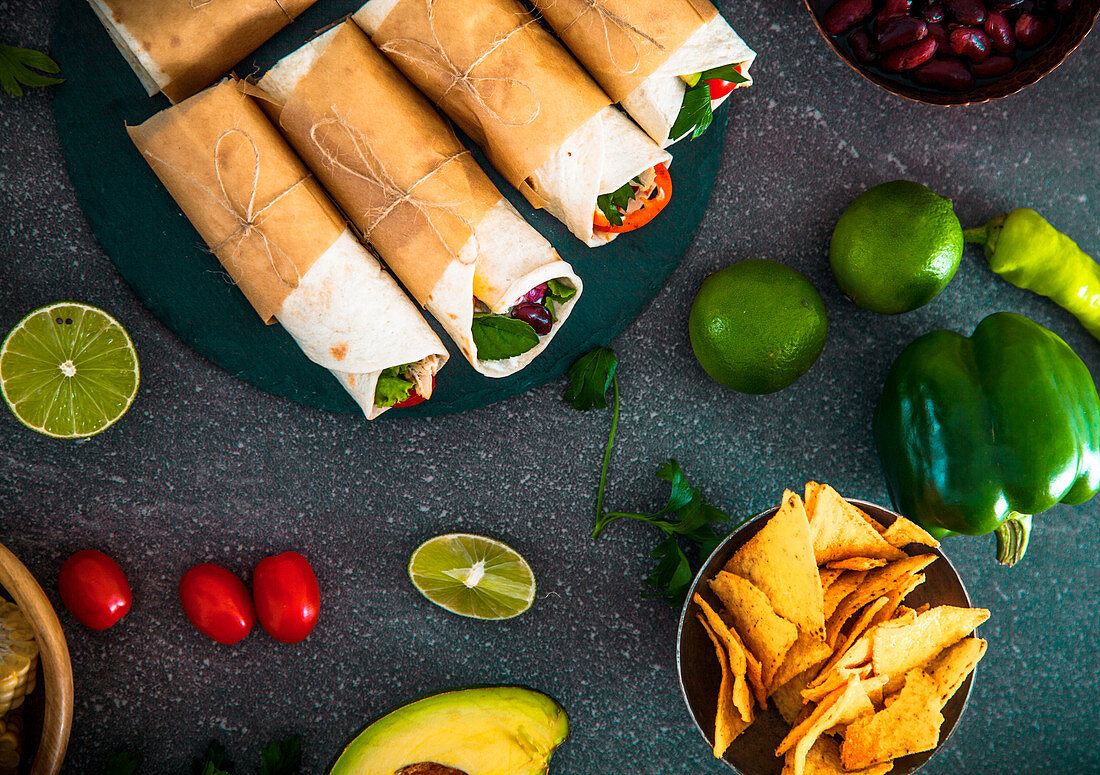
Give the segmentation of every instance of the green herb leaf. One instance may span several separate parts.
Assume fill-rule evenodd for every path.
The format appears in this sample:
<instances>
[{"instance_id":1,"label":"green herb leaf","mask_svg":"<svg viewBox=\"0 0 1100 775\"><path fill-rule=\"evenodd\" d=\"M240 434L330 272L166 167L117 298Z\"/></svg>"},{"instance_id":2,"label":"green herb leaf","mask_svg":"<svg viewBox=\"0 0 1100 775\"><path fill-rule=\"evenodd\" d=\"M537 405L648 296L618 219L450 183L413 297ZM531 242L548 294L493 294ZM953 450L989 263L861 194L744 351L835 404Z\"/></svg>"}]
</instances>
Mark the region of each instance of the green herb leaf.
<instances>
[{"instance_id":1,"label":"green herb leaf","mask_svg":"<svg viewBox=\"0 0 1100 775\"><path fill-rule=\"evenodd\" d=\"M550 300L558 304L563 304L574 297L577 293L576 288L556 279L552 279L547 282L547 290L543 301Z\"/></svg>"},{"instance_id":2,"label":"green herb leaf","mask_svg":"<svg viewBox=\"0 0 1100 775\"><path fill-rule=\"evenodd\" d=\"M257 775L299 775L301 768L301 737L296 734L288 737L281 741L272 742L263 750L261 767L257 769Z\"/></svg>"},{"instance_id":3,"label":"green herb leaf","mask_svg":"<svg viewBox=\"0 0 1100 775\"><path fill-rule=\"evenodd\" d=\"M379 407L391 407L407 399L415 387L415 383L406 377L408 364L386 368L380 375L375 390L374 404Z\"/></svg>"},{"instance_id":4,"label":"green herb leaf","mask_svg":"<svg viewBox=\"0 0 1100 775\"><path fill-rule=\"evenodd\" d=\"M611 388L617 368L617 360L611 348L600 348L590 352L576 361L567 373L569 384L563 398L576 409L583 411L607 408L606 392Z\"/></svg>"},{"instance_id":5,"label":"green herb leaf","mask_svg":"<svg viewBox=\"0 0 1100 775\"><path fill-rule=\"evenodd\" d=\"M109 757L104 771L104 775L134 775L140 763L140 759L132 752L127 750L122 750L116 752Z\"/></svg>"},{"instance_id":6,"label":"green herb leaf","mask_svg":"<svg viewBox=\"0 0 1100 775\"><path fill-rule=\"evenodd\" d=\"M517 356L534 348L539 342L539 336L532 326L524 321L497 314L474 315L472 323L472 336L477 349L477 357L483 360L501 360Z\"/></svg>"},{"instance_id":7,"label":"green herb leaf","mask_svg":"<svg viewBox=\"0 0 1100 775\"><path fill-rule=\"evenodd\" d=\"M223 746L215 740L211 740L208 744L202 759L196 758L192 759L192 775L231 775L233 764L228 761L226 752Z\"/></svg>"},{"instance_id":8,"label":"green herb leaf","mask_svg":"<svg viewBox=\"0 0 1100 775\"><path fill-rule=\"evenodd\" d=\"M658 561L657 565L646 578L646 583L656 591L646 596L657 596L664 597L672 604L683 600L694 576L692 567L675 536L669 536L656 547L650 556Z\"/></svg>"},{"instance_id":9,"label":"green herb leaf","mask_svg":"<svg viewBox=\"0 0 1100 775\"><path fill-rule=\"evenodd\" d=\"M700 81L716 79L738 84L748 82L748 78L740 73L737 69L739 63L730 63L705 71L701 74Z\"/></svg>"},{"instance_id":10,"label":"green herb leaf","mask_svg":"<svg viewBox=\"0 0 1100 775\"><path fill-rule=\"evenodd\" d=\"M669 133L670 138L675 139L679 138L692 130L692 139L699 137L709 126L713 119L710 96L709 85L702 78L696 85L687 89L684 96L681 109Z\"/></svg>"},{"instance_id":11,"label":"green herb leaf","mask_svg":"<svg viewBox=\"0 0 1100 775\"><path fill-rule=\"evenodd\" d=\"M47 73L57 73L60 69L56 62L45 54L31 49L21 48L0 44L0 87L10 95L17 97L23 96L21 85L31 87L41 87L63 83L64 79L43 75L35 70Z\"/></svg>"},{"instance_id":12,"label":"green herb leaf","mask_svg":"<svg viewBox=\"0 0 1100 775\"><path fill-rule=\"evenodd\" d=\"M597 206L612 226L621 226L623 222L622 215L626 210L634 196L634 190L629 181L618 189L610 193L602 194L597 197Z\"/></svg>"}]
</instances>

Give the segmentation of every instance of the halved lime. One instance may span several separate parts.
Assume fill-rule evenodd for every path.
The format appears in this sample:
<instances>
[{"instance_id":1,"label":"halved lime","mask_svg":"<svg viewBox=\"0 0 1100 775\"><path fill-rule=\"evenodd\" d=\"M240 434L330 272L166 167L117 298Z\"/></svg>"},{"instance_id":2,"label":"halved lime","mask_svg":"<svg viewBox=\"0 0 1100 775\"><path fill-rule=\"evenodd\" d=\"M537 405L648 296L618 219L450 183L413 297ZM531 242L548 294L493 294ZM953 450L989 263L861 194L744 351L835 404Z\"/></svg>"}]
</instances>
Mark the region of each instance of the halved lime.
<instances>
[{"instance_id":1,"label":"halved lime","mask_svg":"<svg viewBox=\"0 0 1100 775\"><path fill-rule=\"evenodd\" d=\"M432 538L419 546L410 559L408 571L413 584L430 601L456 614L479 619L504 619L516 616L529 609L534 600L536 585L532 570L520 554L501 542L481 536L469 534L447 534Z\"/></svg>"},{"instance_id":2,"label":"halved lime","mask_svg":"<svg viewBox=\"0 0 1100 775\"><path fill-rule=\"evenodd\" d=\"M130 337L117 321L102 310L83 304L63 302L38 309L27 316L11 331L0 348L0 389L9 408L22 423L39 432L56 438L80 438L94 435L108 428L126 412L134 400L140 379L138 360Z\"/></svg>"}]
</instances>

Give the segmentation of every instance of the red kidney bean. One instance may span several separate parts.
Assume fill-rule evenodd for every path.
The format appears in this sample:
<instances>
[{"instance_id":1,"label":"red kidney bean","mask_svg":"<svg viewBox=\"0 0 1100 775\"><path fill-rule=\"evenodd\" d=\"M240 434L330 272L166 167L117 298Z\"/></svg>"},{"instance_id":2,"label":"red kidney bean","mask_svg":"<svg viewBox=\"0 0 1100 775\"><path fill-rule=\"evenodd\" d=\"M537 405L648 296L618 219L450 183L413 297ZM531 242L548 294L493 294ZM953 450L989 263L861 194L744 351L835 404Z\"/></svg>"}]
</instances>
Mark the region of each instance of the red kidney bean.
<instances>
[{"instance_id":1,"label":"red kidney bean","mask_svg":"<svg viewBox=\"0 0 1100 775\"><path fill-rule=\"evenodd\" d=\"M986 10L980 0L944 0L944 4L948 12L958 22L965 25L979 25L984 22L986 15Z\"/></svg>"},{"instance_id":2,"label":"red kidney bean","mask_svg":"<svg viewBox=\"0 0 1100 775\"><path fill-rule=\"evenodd\" d=\"M877 59L877 54L872 50L870 37L866 31L862 29L857 29L850 34L847 41L856 59L863 64L868 65L874 63Z\"/></svg>"},{"instance_id":3,"label":"red kidney bean","mask_svg":"<svg viewBox=\"0 0 1100 775\"><path fill-rule=\"evenodd\" d=\"M1015 9L1024 1L1022 0L998 0L993 5L994 9L1002 13Z\"/></svg>"},{"instance_id":4,"label":"red kidney bean","mask_svg":"<svg viewBox=\"0 0 1100 775\"><path fill-rule=\"evenodd\" d=\"M544 305L526 302L513 306L510 317L529 323L539 336L549 334L553 324L553 318Z\"/></svg>"},{"instance_id":5,"label":"red kidney bean","mask_svg":"<svg viewBox=\"0 0 1100 775\"><path fill-rule=\"evenodd\" d=\"M950 91L966 91L974 87L974 77L964 63L957 59L951 58L935 58L921 65L913 71L913 76L919 83L936 87Z\"/></svg>"},{"instance_id":6,"label":"red kidney bean","mask_svg":"<svg viewBox=\"0 0 1100 775\"><path fill-rule=\"evenodd\" d=\"M910 70L928 61L936 53L937 45L935 38L927 37L909 45L889 52L883 56L881 67L885 71L898 72Z\"/></svg>"},{"instance_id":7,"label":"red kidney bean","mask_svg":"<svg viewBox=\"0 0 1100 775\"><path fill-rule=\"evenodd\" d=\"M872 0L838 0L827 11L824 18L824 24L826 31L833 35L837 35L854 27L866 19L873 11Z\"/></svg>"},{"instance_id":8,"label":"red kidney bean","mask_svg":"<svg viewBox=\"0 0 1100 775\"><path fill-rule=\"evenodd\" d=\"M984 62L992 52L991 40L983 31L970 27L958 27L950 31L949 38L950 48L954 53L967 58L974 62Z\"/></svg>"},{"instance_id":9,"label":"red kidney bean","mask_svg":"<svg viewBox=\"0 0 1100 775\"><path fill-rule=\"evenodd\" d=\"M924 7L922 12L922 16L927 23L939 23L944 20L945 14L943 6L939 3L932 3Z\"/></svg>"},{"instance_id":10,"label":"red kidney bean","mask_svg":"<svg viewBox=\"0 0 1100 775\"><path fill-rule=\"evenodd\" d=\"M881 52L887 52L916 42L924 38L928 33L927 25L922 21L909 17L898 17L888 21L876 35L876 49Z\"/></svg>"},{"instance_id":11,"label":"red kidney bean","mask_svg":"<svg viewBox=\"0 0 1100 775\"><path fill-rule=\"evenodd\" d=\"M927 24L929 36L936 39L938 50L943 50L947 48L949 44L948 39L948 32L946 26L941 23L936 23L932 24Z\"/></svg>"},{"instance_id":12,"label":"red kidney bean","mask_svg":"<svg viewBox=\"0 0 1100 775\"><path fill-rule=\"evenodd\" d=\"M1026 48L1035 48L1046 42L1055 30L1057 23L1055 19L1049 16L1024 13L1017 19L1014 29L1016 39L1019 44Z\"/></svg>"},{"instance_id":13,"label":"red kidney bean","mask_svg":"<svg viewBox=\"0 0 1100 775\"><path fill-rule=\"evenodd\" d=\"M1055 8L1059 14L1066 14L1071 11L1075 0L1055 0Z\"/></svg>"},{"instance_id":14,"label":"red kidney bean","mask_svg":"<svg viewBox=\"0 0 1100 775\"><path fill-rule=\"evenodd\" d=\"M989 37L994 50L998 53L1003 54L1012 53L1017 47L1012 25L1004 14L994 10L987 17L982 28Z\"/></svg>"},{"instance_id":15,"label":"red kidney bean","mask_svg":"<svg viewBox=\"0 0 1100 775\"><path fill-rule=\"evenodd\" d=\"M887 18L899 16L905 16L911 14L912 4L912 0L886 0L883 9L879 15Z\"/></svg>"},{"instance_id":16,"label":"red kidney bean","mask_svg":"<svg viewBox=\"0 0 1100 775\"><path fill-rule=\"evenodd\" d=\"M999 55L994 55L982 63L975 63L970 67L974 75L979 78L993 78L1002 76L1014 69L1016 63L1013 57Z\"/></svg>"}]
</instances>

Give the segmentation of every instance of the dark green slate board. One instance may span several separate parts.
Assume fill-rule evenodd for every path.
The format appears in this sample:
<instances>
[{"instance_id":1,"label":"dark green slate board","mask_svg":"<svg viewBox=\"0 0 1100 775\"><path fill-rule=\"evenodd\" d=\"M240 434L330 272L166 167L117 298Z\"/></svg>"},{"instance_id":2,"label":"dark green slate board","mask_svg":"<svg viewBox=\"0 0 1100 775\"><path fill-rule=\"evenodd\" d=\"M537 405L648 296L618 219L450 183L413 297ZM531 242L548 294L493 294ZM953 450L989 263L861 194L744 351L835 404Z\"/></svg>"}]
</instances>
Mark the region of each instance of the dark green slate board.
<instances>
[{"instance_id":1,"label":"dark green slate board","mask_svg":"<svg viewBox=\"0 0 1100 775\"><path fill-rule=\"evenodd\" d=\"M61 145L76 193L96 237L119 271L151 311L190 346L230 373L264 390L312 406L340 412L357 412L358 408L329 372L307 360L282 327L262 324L129 141L124 125L140 123L169 104L162 96L149 99L85 0L64 0L50 50L68 80L56 90L55 110ZM511 397L560 376L578 356L611 340L633 321L660 289L688 247L705 210L721 158L726 110L701 139L675 147L673 201L651 226L596 250L588 249L547 213L535 211L491 169L479 151L464 138L497 186L573 266L585 283L584 295L551 345L524 371L505 379L489 379L476 373L434 322L453 356L439 375L434 398L418 407L388 412L383 417L447 414L472 409ZM363 0L321 0L236 69L241 76L262 72L332 22L356 10Z\"/></svg>"}]
</instances>

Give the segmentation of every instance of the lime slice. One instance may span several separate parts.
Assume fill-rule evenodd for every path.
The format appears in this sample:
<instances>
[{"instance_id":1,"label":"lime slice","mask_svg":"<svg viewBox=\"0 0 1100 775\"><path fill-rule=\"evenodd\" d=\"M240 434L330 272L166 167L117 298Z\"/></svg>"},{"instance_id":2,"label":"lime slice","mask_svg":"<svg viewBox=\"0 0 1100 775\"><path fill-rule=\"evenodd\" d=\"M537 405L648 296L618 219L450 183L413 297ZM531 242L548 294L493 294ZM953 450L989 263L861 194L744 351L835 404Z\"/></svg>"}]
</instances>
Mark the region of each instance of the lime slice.
<instances>
[{"instance_id":1,"label":"lime slice","mask_svg":"<svg viewBox=\"0 0 1100 775\"><path fill-rule=\"evenodd\" d=\"M81 438L99 433L117 421L132 404L139 384L139 366L131 339L118 322L102 310L82 304L62 302L38 309L22 320L8 336L0 349L0 386L6 403L19 420L36 431L56 438Z\"/></svg>"},{"instance_id":2,"label":"lime slice","mask_svg":"<svg viewBox=\"0 0 1100 775\"><path fill-rule=\"evenodd\" d=\"M536 588L534 576L529 565L517 552L499 541L473 534L447 534L430 539L417 548L410 559L408 569L411 580L418 590L432 602L456 614L479 619L507 619L525 612L533 603Z\"/></svg>"}]
</instances>

